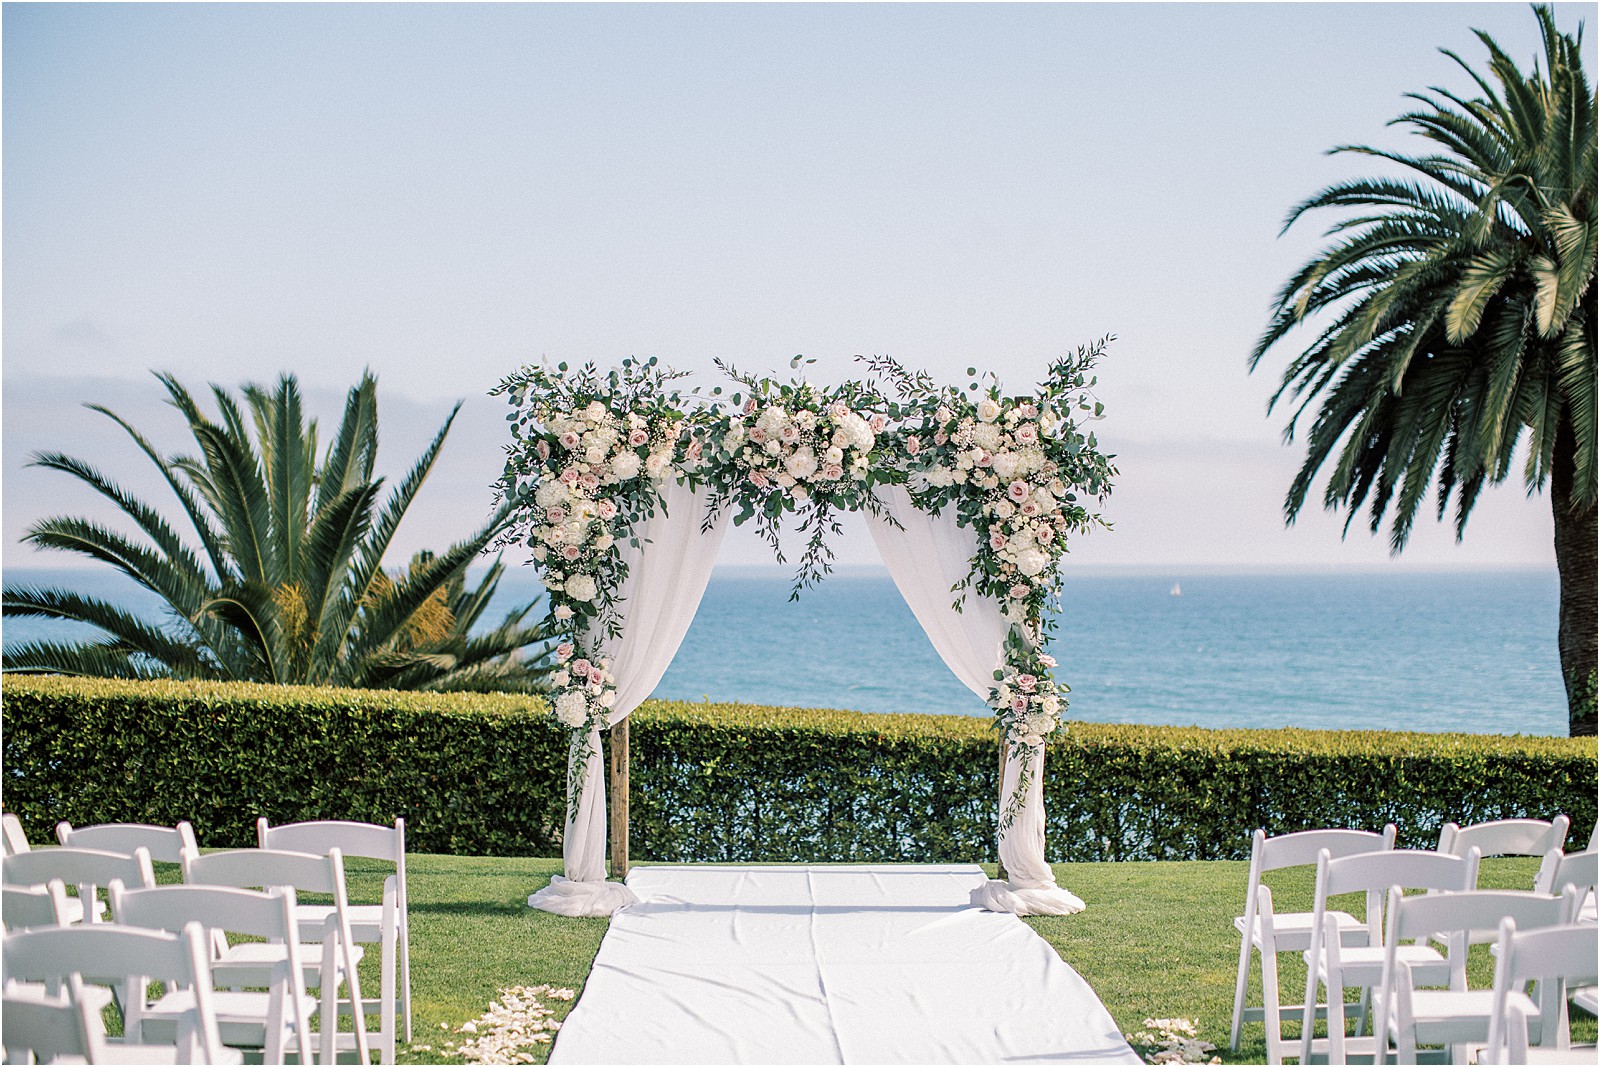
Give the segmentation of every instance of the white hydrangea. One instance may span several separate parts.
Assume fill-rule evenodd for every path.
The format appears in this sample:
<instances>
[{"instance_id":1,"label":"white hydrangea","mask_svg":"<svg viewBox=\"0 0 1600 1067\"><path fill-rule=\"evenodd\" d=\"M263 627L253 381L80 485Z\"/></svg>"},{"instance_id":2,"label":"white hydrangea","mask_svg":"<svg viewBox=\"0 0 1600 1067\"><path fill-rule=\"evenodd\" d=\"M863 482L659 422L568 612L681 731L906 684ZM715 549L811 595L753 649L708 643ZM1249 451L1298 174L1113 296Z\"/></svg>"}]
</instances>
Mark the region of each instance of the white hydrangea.
<instances>
[{"instance_id":1,"label":"white hydrangea","mask_svg":"<svg viewBox=\"0 0 1600 1067\"><path fill-rule=\"evenodd\" d=\"M776 406L770 406L762 410L755 424L769 435L775 435L789 420L787 413L781 408Z\"/></svg>"},{"instance_id":2,"label":"white hydrangea","mask_svg":"<svg viewBox=\"0 0 1600 1067\"><path fill-rule=\"evenodd\" d=\"M588 708L587 699L581 691L570 689L559 694L554 703L554 713L559 722L570 728L575 728L584 724L588 717Z\"/></svg>"},{"instance_id":3,"label":"white hydrangea","mask_svg":"<svg viewBox=\"0 0 1600 1067\"><path fill-rule=\"evenodd\" d=\"M999 427L989 422L985 421L974 428L972 439L974 444L986 451L993 452L999 449L1003 439L1002 431Z\"/></svg>"},{"instance_id":4,"label":"white hydrangea","mask_svg":"<svg viewBox=\"0 0 1600 1067\"><path fill-rule=\"evenodd\" d=\"M594 600L597 594L596 584L592 576L585 574L576 574L567 579L564 587L566 594L576 600L583 602L590 602Z\"/></svg>"},{"instance_id":5,"label":"white hydrangea","mask_svg":"<svg viewBox=\"0 0 1600 1067\"><path fill-rule=\"evenodd\" d=\"M536 504L545 509L563 504L567 499L568 495L567 488L564 483L554 479L550 479L541 482L535 493Z\"/></svg>"},{"instance_id":6,"label":"white hydrangea","mask_svg":"<svg viewBox=\"0 0 1600 1067\"><path fill-rule=\"evenodd\" d=\"M1039 548L1030 545L1017 552L1015 556L1015 561L1019 571L1029 577L1034 577L1044 572L1049 566L1051 561L1049 554Z\"/></svg>"},{"instance_id":7,"label":"white hydrangea","mask_svg":"<svg viewBox=\"0 0 1600 1067\"><path fill-rule=\"evenodd\" d=\"M848 413L836 421L835 441L841 433L844 438L844 446L868 452L875 442L875 436L868 422L857 414Z\"/></svg>"}]
</instances>

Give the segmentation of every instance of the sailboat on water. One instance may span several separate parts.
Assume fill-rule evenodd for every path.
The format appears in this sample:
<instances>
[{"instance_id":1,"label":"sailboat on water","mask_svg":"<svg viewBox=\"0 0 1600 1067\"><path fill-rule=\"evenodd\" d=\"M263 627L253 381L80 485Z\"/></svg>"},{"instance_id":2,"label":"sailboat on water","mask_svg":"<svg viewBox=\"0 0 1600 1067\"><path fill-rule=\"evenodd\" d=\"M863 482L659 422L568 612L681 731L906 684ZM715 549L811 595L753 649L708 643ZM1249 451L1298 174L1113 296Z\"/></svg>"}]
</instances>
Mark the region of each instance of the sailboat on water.
<instances>
[{"instance_id":1,"label":"sailboat on water","mask_svg":"<svg viewBox=\"0 0 1600 1067\"><path fill-rule=\"evenodd\" d=\"M1182 597L1181 585L1178 582L1174 582L1169 595L1172 597Z\"/></svg>"}]
</instances>

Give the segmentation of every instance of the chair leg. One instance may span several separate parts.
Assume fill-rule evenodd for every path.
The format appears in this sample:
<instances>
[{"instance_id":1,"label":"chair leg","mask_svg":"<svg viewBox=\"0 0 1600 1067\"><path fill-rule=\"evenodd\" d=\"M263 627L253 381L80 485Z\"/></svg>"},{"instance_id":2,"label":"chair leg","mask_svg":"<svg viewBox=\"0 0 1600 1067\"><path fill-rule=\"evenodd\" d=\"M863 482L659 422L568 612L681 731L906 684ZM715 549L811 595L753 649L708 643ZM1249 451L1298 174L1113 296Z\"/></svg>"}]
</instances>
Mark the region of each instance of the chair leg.
<instances>
[{"instance_id":1,"label":"chair leg","mask_svg":"<svg viewBox=\"0 0 1600 1067\"><path fill-rule=\"evenodd\" d=\"M320 1005L319 1010L320 1046L319 1052L320 1062L325 1065L334 1065L336 1058L336 1038L338 1027L338 1006L336 989L339 975L332 937L324 940L322 962L319 978Z\"/></svg>"},{"instance_id":2,"label":"chair leg","mask_svg":"<svg viewBox=\"0 0 1600 1067\"><path fill-rule=\"evenodd\" d=\"M1300 1064L1309 1064L1316 1017L1316 997L1318 981L1315 965L1308 969L1307 981L1302 1014L1302 1029L1298 1059ZM1332 1023L1332 1006L1330 1002L1329 1023L1331 1029Z\"/></svg>"},{"instance_id":3,"label":"chair leg","mask_svg":"<svg viewBox=\"0 0 1600 1067\"><path fill-rule=\"evenodd\" d=\"M1250 931L1246 930L1241 935L1241 947L1236 979L1236 984L1230 1038L1230 1047L1236 1050L1240 1044L1242 1028L1242 1018L1245 1007L1248 983L1249 966L1253 945Z\"/></svg>"},{"instance_id":4,"label":"chair leg","mask_svg":"<svg viewBox=\"0 0 1600 1067\"><path fill-rule=\"evenodd\" d=\"M1283 1059L1280 1007L1279 979L1275 952L1263 952L1261 959L1263 998L1263 1010L1267 1060L1268 1064L1281 1064Z\"/></svg>"},{"instance_id":5,"label":"chair leg","mask_svg":"<svg viewBox=\"0 0 1600 1067\"><path fill-rule=\"evenodd\" d=\"M395 988L397 963L394 933L392 929L387 931L381 949L380 994L380 1032L379 1036L380 1050L380 1063L388 1065L396 1063L396 992Z\"/></svg>"},{"instance_id":6,"label":"chair leg","mask_svg":"<svg viewBox=\"0 0 1600 1067\"><path fill-rule=\"evenodd\" d=\"M1359 1001L1359 1010L1355 1034L1359 1036L1367 1032L1371 1011L1371 991L1370 986L1362 989Z\"/></svg>"},{"instance_id":7,"label":"chair leg","mask_svg":"<svg viewBox=\"0 0 1600 1067\"><path fill-rule=\"evenodd\" d=\"M1342 976L1337 972L1330 970L1326 982L1328 1011L1329 1064L1346 1064L1345 1040L1344 988L1342 984Z\"/></svg>"},{"instance_id":8,"label":"chair leg","mask_svg":"<svg viewBox=\"0 0 1600 1067\"><path fill-rule=\"evenodd\" d=\"M400 986L399 993L402 1008L404 1041L409 1044L413 1041L411 988L409 945L409 923L404 908L400 913L398 953L400 970L399 979Z\"/></svg>"}]
</instances>

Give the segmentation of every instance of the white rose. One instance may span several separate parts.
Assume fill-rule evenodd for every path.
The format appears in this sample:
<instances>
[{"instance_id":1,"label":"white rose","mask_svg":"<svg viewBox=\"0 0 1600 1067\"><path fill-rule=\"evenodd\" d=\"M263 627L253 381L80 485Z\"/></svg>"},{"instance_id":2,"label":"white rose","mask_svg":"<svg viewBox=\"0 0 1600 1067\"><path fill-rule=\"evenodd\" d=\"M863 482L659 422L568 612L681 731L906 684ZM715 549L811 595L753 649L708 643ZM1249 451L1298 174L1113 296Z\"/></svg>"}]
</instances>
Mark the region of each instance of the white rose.
<instances>
[{"instance_id":1,"label":"white rose","mask_svg":"<svg viewBox=\"0 0 1600 1067\"><path fill-rule=\"evenodd\" d=\"M548 548L543 544L534 544L532 551L533 558L537 561L543 561L548 555Z\"/></svg>"},{"instance_id":2,"label":"white rose","mask_svg":"<svg viewBox=\"0 0 1600 1067\"><path fill-rule=\"evenodd\" d=\"M1038 575L1048 568L1050 561L1049 554L1036 547L1031 546L1017 553L1016 563L1019 570L1028 577L1033 577Z\"/></svg>"},{"instance_id":3,"label":"white rose","mask_svg":"<svg viewBox=\"0 0 1600 1067\"><path fill-rule=\"evenodd\" d=\"M843 462L843 450L836 446L830 446L826 451L824 455L824 461L828 463L839 464Z\"/></svg>"},{"instance_id":4,"label":"white rose","mask_svg":"<svg viewBox=\"0 0 1600 1067\"><path fill-rule=\"evenodd\" d=\"M621 481L635 477L638 473L640 468L640 462L637 454L631 451L625 451L620 453L611 460L611 469L614 475Z\"/></svg>"},{"instance_id":5,"label":"white rose","mask_svg":"<svg viewBox=\"0 0 1600 1067\"><path fill-rule=\"evenodd\" d=\"M609 708L613 707L616 701L616 691L613 689L607 689L599 696L598 701L602 707Z\"/></svg>"},{"instance_id":6,"label":"white rose","mask_svg":"<svg viewBox=\"0 0 1600 1067\"><path fill-rule=\"evenodd\" d=\"M670 462L670 453L663 451L651 453L645 462L646 473L653 479L660 479L665 473Z\"/></svg>"},{"instance_id":7,"label":"white rose","mask_svg":"<svg viewBox=\"0 0 1600 1067\"><path fill-rule=\"evenodd\" d=\"M591 401L585 408L583 414L593 421L601 421L607 414L607 410L599 401Z\"/></svg>"},{"instance_id":8,"label":"white rose","mask_svg":"<svg viewBox=\"0 0 1600 1067\"><path fill-rule=\"evenodd\" d=\"M578 601L587 602L593 601L598 593L594 579L588 574L577 574L568 579L565 583L565 591L567 595Z\"/></svg>"},{"instance_id":9,"label":"white rose","mask_svg":"<svg viewBox=\"0 0 1600 1067\"><path fill-rule=\"evenodd\" d=\"M591 465L597 466L603 463L606 458L607 448L602 444L597 443L589 446L585 452L585 461Z\"/></svg>"},{"instance_id":10,"label":"white rose","mask_svg":"<svg viewBox=\"0 0 1600 1067\"><path fill-rule=\"evenodd\" d=\"M564 688L570 684L571 678L570 672L566 670L560 670L551 675L551 682L554 687L558 689Z\"/></svg>"},{"instance_id":11,"label":"white rose","mask_svg":"<svg viewBox=\"0 0 1600 1067\"><path fill-rule=\"evenodd\" d=\"M587 541L587 537L589 524L587 520L576 519L567 523L565 527L564 543L578 545L582 545Z\"/></svg>"},{"instance_id":12,"label":"white rose","mask_svg":"<svg viewBox=\"0 0 1600 1067\"><path fill-rule=\"evenodd\" d=\"M1047 694L1040 702L1040 706L1045 713L1052 717L1058 716L1060 705L1059 698L1053 694Z\"/></svg>"},{"instance_id":13,"label":"white rose","mask_svg":"<svg viewBox=\"0 0 1600 1067\"><path fill-rule=\"evenodd\" d=\"M731 451L745 439L745 430L742 424L736 420L730 424L723 438L723 445Z\"/></svg>"},{"instance_id":14,"label":"white rose","mask_svg":"<svg viewBox=\"0 0 1600 1067\"><path fill-rule=\"evenodd\" d=\"M993 513L997 516L1003 519L1009 518L1015 514L1015 507L1009 500L1003 499L993 504Z\"/></svg>"},{"instance_id":15,"label":"white rose","mask_svg":"<svg viewBox=\"0 0 1600 1067\"><path fill-rule=\"evenodd\" d=\"M604 551L610 548L614 544L614 539L612 535L608 533L602 533L594 539L594 547L600 551Z\"/></svg>"},{"instance_id":16,"label":"white rose","mask_svg":"<svg viewBox=\"0 0 1600 1067\"><path fill-rule=\"evenodd\" d=\"M992 423L999 417L1001 410L1000 405L990 398L985 397L977 404L977 416L983 423Z\"/></svg>"}]
</instances>

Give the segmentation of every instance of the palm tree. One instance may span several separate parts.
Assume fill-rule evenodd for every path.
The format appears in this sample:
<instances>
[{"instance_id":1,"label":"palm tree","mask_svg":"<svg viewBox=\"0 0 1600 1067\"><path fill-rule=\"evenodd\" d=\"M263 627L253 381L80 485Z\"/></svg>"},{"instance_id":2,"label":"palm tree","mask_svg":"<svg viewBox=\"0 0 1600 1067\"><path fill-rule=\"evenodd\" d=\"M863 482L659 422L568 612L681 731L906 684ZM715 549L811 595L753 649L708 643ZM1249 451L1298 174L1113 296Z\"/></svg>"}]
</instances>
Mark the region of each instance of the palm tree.
<instances>
[{"instance_id":1,"label":"palm tree","mask_svg":"<svg viewBox=\"0 0 1600 1067\"><path fill-rule=\"evenodd\" d=\"M271 391L247 385L244 408L223 388L211 386L222 421L212 421L175 377L157 374L195 439L199 455L162 456L136 428L104 406L87 405L116 421L163 474L199 540L198 553L159 513L84 461L57 452L37 453L33 463L75 477L112 502L144 535L132 538L86 518L51 517L31 527L24 541L106 562L165 600L169 624L153 625L108 602L62 589L6 588L4 614L88 622L105 633L105 639L68 644L41 640L4 652L5 670L128 678L172 678L419 689L538 690L548 669L546 628L525 622L533 604L514 611L494 631L470 636L505 571L498 559L477 587L466 586L466 569L508 522L509 501L476 533L439 554L421 553L406 572L391 576L380 567L400 522L435 462L460 404L403 480L385 495L382 478L374 477L378 438L376 380L368 373L349 391L340 427L318 463L317 422L305 420L297 380L284 374Z\"/></svg>"},{"instance_id":2,"label":"palm tree","mask_svg":"<svg viewBox=\"0 0 1600 1067\"><path fill-rule=\"evenodd\" d=\"M1323 466L1334 460L1322 497L1326 509L1348 509L1346 530L1364 504L1375 534L1392 502L1391 548L1399 554L1431 485L1442 521L1453 497L1458 541L1482 488L1506 480L1526 430L1523 480L1530 494L1549 484L1561 591L1559 641L1572 735L1595 734L1596 621L1596 99L1582 67L1581 36L1558 33L1549 7L1534 7L1543 35L1544 63L1525 75L1488 34L1476 33L1489 52L1487 78L1449 51L1444 52L1473 78L1480 94L1468 100L1440 88L1410 96L1423 106L1393 120L1435 143L1429 155L1406 155L1358 145L1334 148L1399 163L1411 175L1343 181L1317 193L1290 211L1284 229L1315 208L1355 209L1326 231L1333 241L1300 269L1278 292L1274 316L1249 360L1253 370L1270 347L1319 312L1332 317L1286 368L1272 404L1290 393L1298 403L1284 435L1292 441L1300 417L1314 401L1321 401L1306 440L1307 456L1285 499L1286 519L1292 523Z\"/></svg>"}]
</instances>

